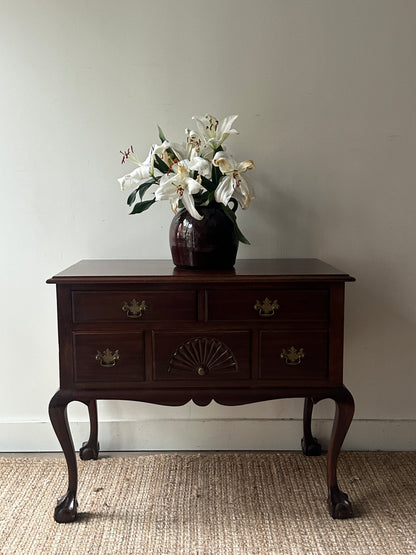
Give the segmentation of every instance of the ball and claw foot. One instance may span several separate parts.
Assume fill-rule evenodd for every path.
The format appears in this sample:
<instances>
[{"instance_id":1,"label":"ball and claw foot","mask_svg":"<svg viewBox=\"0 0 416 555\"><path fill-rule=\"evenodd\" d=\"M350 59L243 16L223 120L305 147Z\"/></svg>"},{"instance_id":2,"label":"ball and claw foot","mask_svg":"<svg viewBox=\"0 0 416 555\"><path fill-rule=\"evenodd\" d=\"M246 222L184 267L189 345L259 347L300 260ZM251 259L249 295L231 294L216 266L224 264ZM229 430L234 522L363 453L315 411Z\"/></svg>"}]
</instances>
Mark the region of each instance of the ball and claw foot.
<instances>
[{"instance_id":1,"label":"ball and claw foot","mask_svg":"<svg viewBox=\"0 0 416 555\"><path fill-rule=\"evenodd\" d=\"M344 519L353 517L352 505L348 499L348 495L337 488L330 492L328 499L328 505L329 511L333 519Z\"/></svg>"},{"instance_id":2,"label":"ball and claw foot","mask_svg":"<svg viewBox=\"0 0 416 555\"><path fill-rule=\"evenodd\" d=\"M318 442L316 438L312 438L312 442L308 442L304 439L306 438L302 438L301 443L303 454L306 456L320 456L322 453L321 445Z\"/></svg>"},{"instance_id":3,"label":"ball and claw foot","mask_svg":"<svg viewBox=\"0 0 416 555\"><path fill-rule=\"evenodd\" d=\"M58 503L56 507L55 506L54 517L55 521L59 523L64 523L73 522L76 517L78 504L76 498L76 493L68 491L64 496L58 499Z\"/></svg>"},{"instance_id":4,"label":"ball and claw foot","mask_svg":"<svg viewBox=\"0 0 416 555\"><path fill-rule=\"evenodd\" d=\"M79 453L80 459L85 461L88 460L96 460L98 459L99 449L99 443L93 444L88 443L90 442L84 442L81 447L79 451Z\"/></svg>"}]
</instances>

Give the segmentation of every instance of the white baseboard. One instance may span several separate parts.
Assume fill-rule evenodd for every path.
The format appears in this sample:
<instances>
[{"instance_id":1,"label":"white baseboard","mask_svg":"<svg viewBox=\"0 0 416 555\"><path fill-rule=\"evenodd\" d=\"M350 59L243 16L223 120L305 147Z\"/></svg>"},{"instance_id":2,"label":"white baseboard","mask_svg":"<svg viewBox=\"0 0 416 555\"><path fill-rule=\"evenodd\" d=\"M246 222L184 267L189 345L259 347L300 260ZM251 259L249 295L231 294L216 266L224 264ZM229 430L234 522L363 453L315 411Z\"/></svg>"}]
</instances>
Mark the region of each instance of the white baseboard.
<instances>
[{"instance_id":1,"label":"white baseboard","mask_svg":"<svg viewBox=\"0 0 416 555\"><path fill-rule=\"evenodd\" d=\"M161 419L157 420L132 421L128 420L99 422L99 443L102 451L156 451L175 450L179 451L220 450L299 450L302 433L302 421L298 419L188 419L171 420ZM354 420L343 446L345 450L371 451L375 450L390 451L416 451L416 420ZM0 422L0 452L49 452L60 451L60 447L49 422ZM317 437L323 448L327 448L332 426L332 419L315 419L313 423L313 434ZM70 422L76 450L87 439L89 431L89 423L84 421Z\"/></svg>"}]
</instances>

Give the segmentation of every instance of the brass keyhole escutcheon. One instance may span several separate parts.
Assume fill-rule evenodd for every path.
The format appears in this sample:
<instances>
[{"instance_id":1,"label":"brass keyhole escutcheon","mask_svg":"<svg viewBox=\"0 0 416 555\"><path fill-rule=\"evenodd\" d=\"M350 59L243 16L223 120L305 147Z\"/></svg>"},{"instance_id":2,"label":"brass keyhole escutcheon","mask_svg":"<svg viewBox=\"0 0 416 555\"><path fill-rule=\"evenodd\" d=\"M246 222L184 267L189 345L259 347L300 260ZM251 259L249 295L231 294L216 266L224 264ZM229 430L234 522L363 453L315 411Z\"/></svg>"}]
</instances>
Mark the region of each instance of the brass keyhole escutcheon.
<instances>
[{"instance_id":1,"label":"brass keyhole escutcheon","mask_svg":"<svg viewBox=\"0 0 416 555\"><path fill-rule=\"evenodd\" d=\"M206 375L206 369L205 371L204 367L200 366L197 370L197 374L200 376L202 376Z\"/></svg>"}]
</instances>

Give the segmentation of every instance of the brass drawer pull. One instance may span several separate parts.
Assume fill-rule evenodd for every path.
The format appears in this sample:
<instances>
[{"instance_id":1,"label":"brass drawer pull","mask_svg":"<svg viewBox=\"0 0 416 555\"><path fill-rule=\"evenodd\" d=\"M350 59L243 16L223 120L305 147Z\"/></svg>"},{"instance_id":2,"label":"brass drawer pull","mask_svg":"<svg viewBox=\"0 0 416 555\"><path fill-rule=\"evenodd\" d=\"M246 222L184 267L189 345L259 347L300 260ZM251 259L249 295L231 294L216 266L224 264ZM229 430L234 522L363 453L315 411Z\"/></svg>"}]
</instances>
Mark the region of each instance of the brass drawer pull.
<instances>
[{"instance_id":1,"label":"brass drawer pull","mask_svg":"<svg viewBox=\"0 0 416 555\"><path fill-rule=\"evenodd\" d=\"M132 318L140 318L145 311L149 308L147 305L145 300L139 302L135 298L130 301L130 304L127 300L123 302L122 309L126 313L127 317Z\"/></svg>"},{"instance_id":2,"label":"brass drawer pull","mask_svg":"<svg viewBox=\"0 0 416 555\"><path fill-rule=\"evenodd\" d=\"M296 365L300 364L305 355L303 347L298 350L293 346L291 346L287 351L284 347L282 350L280 357L286 361L284 362L288 365Z\"/></svg>"},{"instance_id":3,"label":"brass drawer pull","mask_svg":"<svg viewBox=\"0 0 416 555\"><path fill-rule=\"evenodd\" d=\"M112 351L108 348L106 348L103 352L99 351L97 351L96 360L99 361L100 365L107 368L110 367L114 367L116 363L119 359L120 358L119 351L119 350Z\"/></svg>"},{"instance_id":4,"label":"brass drawer pull","mask_svg":"<svg viewBox=\"0 0 416 555\"><path fill-rule=\"evenodd\" d=\"M266 297L261 303L258 299L255 304L253 309L258 310L260 316L265 317L270 317L274 315L275 314L275 310L277 311L280 307L277 300L275 300L271 301L270 299Z\"/></svg>"}]
</instances>

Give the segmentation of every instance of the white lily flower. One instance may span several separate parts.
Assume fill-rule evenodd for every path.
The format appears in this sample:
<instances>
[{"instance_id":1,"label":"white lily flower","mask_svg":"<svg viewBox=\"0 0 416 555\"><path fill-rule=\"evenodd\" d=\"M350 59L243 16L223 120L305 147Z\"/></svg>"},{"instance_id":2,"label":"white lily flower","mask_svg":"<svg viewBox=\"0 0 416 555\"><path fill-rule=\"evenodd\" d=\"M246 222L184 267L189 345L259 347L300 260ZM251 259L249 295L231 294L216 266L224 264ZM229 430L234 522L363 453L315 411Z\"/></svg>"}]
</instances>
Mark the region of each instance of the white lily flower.
<instances>
[{"instance_id":1,"label":"white lily flower","mask_svg":"<svg viewBox=\"0 0 416 555\"><path fill-rule=\"evenodd\" d=\"M184 160L179 162L174 170L176 172L173 175L165 174L161 177L159 186L155 192L155 197L156 201L163 200L170 200L173 211L177 213L179 201L181 200L185 208L193 218L200 220L204 218L197 211L195 207L194 200L192 195L200 192L203 188L201 184L189 175L188 161Z\"/></svg>"},{"instance_id":2,"label":"white lily flower","mask_svg":"<svg viewBox=\"0 0 416 555\"><path fill-rule=\"evenodd\" d=\"M130 207L138 194L141 200L133 206L132 214L141 213L160 200L169 200L175 214L181 205L195 220L204 220L195 205L194 194L203 202L203 206L218 207L218 202L227 207L231 199L235 199L243 209L247 208L254 197L254 193L244 176L246 171L255 167L253 160L246 160L239 163L227 152L223 143L230 135L239 133L232 127L238 115L227 116L222 121L208 114L204 116L193 116L196 123L195 130L185 129L186 141L179 144L167 140L159 126L159 135L162 145L153 144L146 159L142 164L137 158L131 145L123 154L123 163L127 160L133 161L138 167L118 180L122 190L129 186L136 189L128 198L127 202ZM238 227L234 217L233 222L239 241L249 243ZM142 200L145 194L153 184L155 190L152 200Z\"/></svg>"},{"instance_id":3,"label":"white lily flower","mask_svg":"<svg viewBox=\"0 0 416 555\"><path fill-rule=\"evenodd\" d=\"M211 161L213 156L213 149L208 145L205 137L198 132L197 132L188 128L185 129L186 139L185 151L186 155L183 157L190 160L196 157L201 157Z\"/></svg>"},{"instance_id":4,"label":"white lily flower","mask_svg":"<svg viewBox=\"0 0 416 555\"><path fill-rule=\"evenodd\" d=\"M136 187L151 177L159 177L163 174L158 170L154 168L154 157L157 153L160 157L168 146L166 141L161 145L153 144L150 149L148 155L142 164L137 157L130 155L130 159L139 166L131 172L118 179L122 191L127 187Z\"/></svg>"},{"instance_id":5,"label":"white lily flower","mask_svg":"<svg viewBox=\"0 0 416 555\"><path fill-rule=\"evenodd\" d=\"M200 156L201 149L204 142L202 137L196 132L188 128L185 129L186 138L187 158L190 159L196 156Z\"/></svg>"},{"instance_id":6,"label":"white lily flower","mask_svg":"<svg viewBox=\"0 0 416 555\"><path fill-rule=\"evenodd\" d=\"M246 172L247 170L256 168L252 160L246 160L239 163L230 155L220 150L214 157L213 162L215 166L219 167L224 176L221 180L215 192L215 200L220 203L227 205L231 197L236 199L243 209L247 208L254 196L252 189L241 174Z\"/></svg>"},{"instance_id":7,"label":"white lily flower","mask_svg":"<svg viewBox=\"0 0 416 555\"><path fill-rule=\"evenodd\" d=\"M196 122L200 133L209 145L214 151L223 143L230 134L238 134L237 130L232 129L232 125L238 116L239 115L233 115L225 117L224 119L220 121L213 116L208 114L204 116L193 116L193 118Z\"/></svg>"},{"instance_id":8,"label":"white lily flower","mask_svg":"<svg viewBox=\"0 0 416 555\"><path fill-rule=\"evenodd\" d=\"M136 168L131 172L127 174L122 177L117 179L120 185L121 190L123 191L127 188L131 188L138 187L139 185L150 177L150 167L146 165L143 165Z\"/></svg>"},{"instance_id":9,"label":"white lily flower","mask_svg":"<svg viewBox=\"0 0 416 555\"><path fill-rule=\"evenodd\" d=\"M195 158L203 158L208 160L212 160L213 152L211 148L206 146L199 146L205 142L203 138L193 131L188 129L184 131L188 134L186 143L182 143L180 144L171 142L170 145L171 150L176 154L178 161L183 160L192 160ZM188 133L193 137L190 140Z\"/></svg>"},{"instance_id":10,"label":"white lily flower","mask_svg":"<svg viewBox=\"0 0 416 555\"><path fill-rule=\"evenodd\" d=\"M211 163L207 160L201 157L195 157L188 161L187 165L189 170L196 171L201 175L207 179L211 179L212 173L212 168Z\"/></svg>"},{"instance_id":11,"label":"white lily flower","mask_svg":"<svg viewBox=\"0 0 416 555\"><path fill-rule=\"evenodd\" d=\"M171 142L169 144L170 149L173 151L177 158L177 162L181 160L187 159L189 158L186 146L187 145Z\"/></svg>"}]
</instances>

